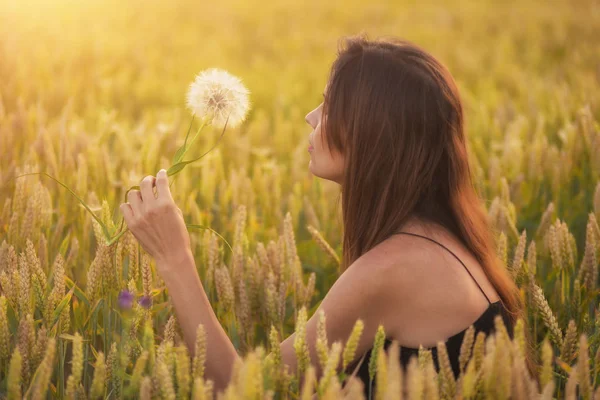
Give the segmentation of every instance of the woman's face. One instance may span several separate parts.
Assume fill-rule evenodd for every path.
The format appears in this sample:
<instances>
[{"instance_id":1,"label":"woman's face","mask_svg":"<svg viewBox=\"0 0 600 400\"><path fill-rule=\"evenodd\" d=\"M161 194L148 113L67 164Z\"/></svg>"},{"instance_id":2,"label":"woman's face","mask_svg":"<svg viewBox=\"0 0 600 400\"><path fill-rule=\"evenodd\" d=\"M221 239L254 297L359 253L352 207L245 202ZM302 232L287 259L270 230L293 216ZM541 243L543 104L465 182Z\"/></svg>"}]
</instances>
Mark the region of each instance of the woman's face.
<instances>
[{"instance_id":1,"label":"woman's face","mask_svg":"<svg viewBox=\"0 0 600 400\"><path fill-rule=\"evenodd\" d=\"M305 120L313 129L313 131L308 137L310 159L309 168L312 174L318 177L336 182L341 185L342 181L344 164L342 155L334 149L331 155L326 141L322 134L321 124L322 118L323 102L319 106L306 115Z\"/></svg>"}]
</instances>

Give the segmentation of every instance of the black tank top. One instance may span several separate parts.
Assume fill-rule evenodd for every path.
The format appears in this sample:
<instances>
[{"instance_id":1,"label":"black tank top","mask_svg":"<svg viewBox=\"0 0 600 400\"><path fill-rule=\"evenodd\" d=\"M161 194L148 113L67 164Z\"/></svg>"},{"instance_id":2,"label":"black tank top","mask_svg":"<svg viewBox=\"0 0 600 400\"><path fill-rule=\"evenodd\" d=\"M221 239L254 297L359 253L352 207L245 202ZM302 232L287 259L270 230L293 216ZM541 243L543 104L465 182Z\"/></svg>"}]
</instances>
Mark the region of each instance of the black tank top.
<instances>
[{"instance_id":1,"label":"black tank top","mask_svg":"<svg viewBox=\"0 0 600 400\"><path fill-rule=\"evenodd\" d=\"M405 232L398 232L398 234L406 234L423 238L438 244L451 253L463 266L467 271L489 303L488 307L473 324L476 336L478 332L484 332L486 336L495 331L494 319L497 315L501 315L510 337L513 338L513 327L507 311L499 300L493 303L489 299L478 283L462 261L451 251L444 245L430 238L421 235ZM463 339L468 327L458 333L448 338L445 342L449 358L455 378L460 374L459 357ZM355 369L357 364L363 360L355 376L363 381L365 398L368 399L369 393L369 374L368 367L372 349L369 349L364 358L360 358L346 368L346 373L350 375ZM412 356L418 356L419 349L410 347L400 346L400 362L403 367L406 368ZM433 347L423 348L431 351L434 364L436 371L439 371L437 347ZM374 377L371 389L371 394L374 399L375 393L376 377ZM386 338L384 344L384 348L386 351L393 341Z\"/></svg>"}]
</instances>

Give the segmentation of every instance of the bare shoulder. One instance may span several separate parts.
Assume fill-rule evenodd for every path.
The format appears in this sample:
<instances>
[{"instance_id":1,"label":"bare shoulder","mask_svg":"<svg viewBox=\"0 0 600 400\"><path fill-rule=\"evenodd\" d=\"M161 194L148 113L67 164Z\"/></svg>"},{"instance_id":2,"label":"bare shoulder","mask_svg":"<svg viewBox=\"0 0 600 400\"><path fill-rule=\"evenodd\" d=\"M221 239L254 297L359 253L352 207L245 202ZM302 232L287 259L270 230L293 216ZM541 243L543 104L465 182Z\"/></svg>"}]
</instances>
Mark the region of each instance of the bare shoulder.
<instances>
[{"instance_id":1,"label":"bare shoulder","mask_svg":"<svg viewBox=\"0 0 600 400\"><path fill-rule=\"evenodd\" d=\"M305 334L311 360L318 360L317 339L319 332L319 318L321 311L326 318L325 333L328 343L346 343L359 319L362 324L362 332L357 343L354 357L349 364L359 359L373 344L374 337L379 325L383 322L383 310L380 306L382 294L386 293L382 286L385 281L380 265L367 263L370 257L364 257L351 264L348 269L341 274L324 297L318 308L305 325ZM294 374L297 367L296 350L296 334L295 332L281 343L282 360L290 367L290 372ZM317 378L323 373L319 362L313 363L316 368ZM338 365L338 371L344 365Z\"/></svg>"},{"instance_id":2,"label":"bare shoulder","mask_svg":"<svg viewBox=\"0 0 600 400\"><path fill-rule=\"evenodd\" d=\"M424 239L407 235L394 235L361 256L342 273L327 293L313 316L306 322L305 332L311 360L318 360L316 341L319 328L318 315L322 312L327 317L326 336L329 343L346 342L359 319L364 327L356 348L354 362L371 347L379 325L383 325L387 338L396 340L403 346L417 348L421 345L430 347L467 328L484 312L488 304L481 292L460 263L446 250L437 244ZM412 227L411 232L419 232L441 243L462 259L493 301L497 295L474 258L457 241L440 231L424 232ZM297 361L295 352L296 332L281 342L282 359L295 371ZM323 373L317 362L317 376Z\"/></svg>"},{"instance_id":3,"label":"bare shoulder","mask_svg":"<svg viewBox=\"0 0 600 400\"><path fill-rule=\"evenodd\" d=\"M421 344L426 347L431 346L463 330L476 320L487 309L488 303L486 296L493 302L498 299L498 295L478 261L460 241L448 232L435 226L421 229L417 226L410 226L402 231L420 235L424 237L400 234L392 236L365 254L363 262L367 264L374 263L382 266L374 271L382 274L379 289L381 293L377 298L388 336L398 340L404 346L417 347Z\"/></svg>"}]
</instances>

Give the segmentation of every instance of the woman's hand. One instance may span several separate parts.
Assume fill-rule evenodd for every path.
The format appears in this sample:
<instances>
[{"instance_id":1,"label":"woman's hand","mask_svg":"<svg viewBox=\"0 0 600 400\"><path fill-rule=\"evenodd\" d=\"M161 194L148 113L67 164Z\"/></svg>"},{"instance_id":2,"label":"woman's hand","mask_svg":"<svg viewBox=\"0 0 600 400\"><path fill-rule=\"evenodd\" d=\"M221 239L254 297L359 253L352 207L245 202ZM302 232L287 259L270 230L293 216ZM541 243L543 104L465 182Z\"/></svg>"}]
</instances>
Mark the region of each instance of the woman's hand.
<instances>
[{"instance_id":1,"label":"woman's hand","mask_svg":"<svg viewBox=\"0 0 600 400\"><path fill-rule=\"evenodd\" d=\"M140 184L141 191L133 190L128 193L128 202L121 204L120 208L128 227L148 254L149 254L160 264L168 265L170 261L175 261L191 250L189 234L181 211L175 204L171 195L166 170L161 169L155 177L151 175L145 177ZM157 187L157 196L154 195L154 187Z\"/></svg>"}]
</instances>

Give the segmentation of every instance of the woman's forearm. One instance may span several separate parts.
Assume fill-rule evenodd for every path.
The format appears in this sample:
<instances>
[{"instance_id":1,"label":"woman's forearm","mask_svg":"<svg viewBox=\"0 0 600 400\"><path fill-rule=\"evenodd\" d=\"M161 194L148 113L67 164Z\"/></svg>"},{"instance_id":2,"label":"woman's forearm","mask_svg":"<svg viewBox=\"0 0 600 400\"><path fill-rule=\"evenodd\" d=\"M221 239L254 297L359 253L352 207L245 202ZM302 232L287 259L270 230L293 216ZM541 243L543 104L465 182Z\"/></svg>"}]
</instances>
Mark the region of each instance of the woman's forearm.
<instances>
[{"instance_id":1,"label":"woman's forearm","mask_svg":"<svg viewBox=\"0 0 600 400\"><path fill-rule=\"evenodd\" d=\"M168 260L158 261L158 266L171 298L177 318L184 334L184 339L192 355L195 351L196 334L198 325L202 323L206 332L206 358L205 377L214 381L215 392L222 390L228 385L234 363L239 357L234 346L219 322L210 304L197 272L193 255L190 250L172 257Z\"/></svg>"}]
</instances>

